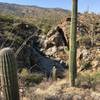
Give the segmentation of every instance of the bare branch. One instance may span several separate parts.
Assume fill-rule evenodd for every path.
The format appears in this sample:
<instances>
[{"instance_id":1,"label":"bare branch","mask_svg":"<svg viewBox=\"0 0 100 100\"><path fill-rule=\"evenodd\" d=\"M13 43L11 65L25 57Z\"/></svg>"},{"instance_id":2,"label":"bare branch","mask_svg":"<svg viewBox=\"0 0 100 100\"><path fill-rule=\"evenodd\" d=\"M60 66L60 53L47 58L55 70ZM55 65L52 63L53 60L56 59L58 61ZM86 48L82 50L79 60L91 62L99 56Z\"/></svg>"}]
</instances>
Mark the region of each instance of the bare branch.
<instances>
[{"instance_id":1,"label":"bare branch","mask_svg":"<svg viewBox=\"0 0 100 100\"><path fill-rule=\"evenodd\" d=\"M33 38L34 34L35 34L39 31L37 30L36 32L27 38L17 50L15 53L15 57L17 57L20 52L24 47L28 41L32 38Z\"/></svg>"}]
</instances>

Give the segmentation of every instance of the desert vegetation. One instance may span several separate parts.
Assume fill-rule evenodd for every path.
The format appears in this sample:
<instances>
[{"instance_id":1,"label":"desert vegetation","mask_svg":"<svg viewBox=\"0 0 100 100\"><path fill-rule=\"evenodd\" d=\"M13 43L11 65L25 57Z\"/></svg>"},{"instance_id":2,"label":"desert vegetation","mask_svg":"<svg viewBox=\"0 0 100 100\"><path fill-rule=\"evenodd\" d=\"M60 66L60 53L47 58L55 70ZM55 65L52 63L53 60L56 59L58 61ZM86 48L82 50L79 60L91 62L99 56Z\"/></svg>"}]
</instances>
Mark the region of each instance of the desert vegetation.
<instances>
[{"instance_id":1,"label":"desert vegetation","mask_svg":"<svg viewBox=\"0 0 100 100\"><path fill-rule=\"evenodd\" d=\"M78 0L72 0L72 11L62 9L58 9L44 8L32 6L25 6L12 4L0 3L0 80L0 100L99 100L100 98L100 15L98 14L86 12L84 13L78 13L77 8L78 4Z\"/></svg>"}]
</instances>

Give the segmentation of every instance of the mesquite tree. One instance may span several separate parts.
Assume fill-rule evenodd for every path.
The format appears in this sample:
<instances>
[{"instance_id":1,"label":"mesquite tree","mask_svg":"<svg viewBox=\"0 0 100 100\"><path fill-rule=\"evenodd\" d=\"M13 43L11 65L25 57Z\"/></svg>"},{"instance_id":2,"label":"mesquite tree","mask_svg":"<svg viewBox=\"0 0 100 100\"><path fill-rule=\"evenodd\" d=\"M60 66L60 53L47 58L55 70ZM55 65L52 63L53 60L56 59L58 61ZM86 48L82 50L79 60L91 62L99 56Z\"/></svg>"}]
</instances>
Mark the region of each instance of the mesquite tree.
<instances>
[{"instance_id":1,"label":"mesquite tree","mask_svg":"<svg viewBox=\"0 0 100 100\"><path fill-rule=\"evenodd\" d=\"M75 86L75 79L77 75L77 71L76 60L76 47L77 49L76 44L76 40L77 26L77 4L78 0L72 0L72 9L71 22L70 38L70 47L69 60L69 78L70 86Z\"/></svg>"}]
</instances>

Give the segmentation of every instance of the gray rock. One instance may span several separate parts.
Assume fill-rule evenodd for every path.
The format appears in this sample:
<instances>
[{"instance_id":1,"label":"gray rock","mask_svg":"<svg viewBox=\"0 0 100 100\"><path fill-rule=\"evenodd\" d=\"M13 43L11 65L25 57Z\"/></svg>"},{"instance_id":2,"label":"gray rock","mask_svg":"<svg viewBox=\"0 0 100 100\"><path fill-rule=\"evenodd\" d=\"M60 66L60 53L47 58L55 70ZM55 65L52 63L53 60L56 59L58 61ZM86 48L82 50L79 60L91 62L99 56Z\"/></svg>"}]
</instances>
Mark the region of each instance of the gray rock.
<instances>
[{"instance_id":1,"label":"gray rock","mask_svg":"<svg viewBox=\"0 0 100 100\"><path fill-rule=\"evenodd\" d=\"M62 96L62 100L73 100L73 95L69 94L64 95Z\"/></svg>"},{"instance_id":2,"label":"gray rock","mask_svg":"<svg viewBox=\"0 0 100 100\"><path fill-rule=\"evenodd\" d=\"M95 95L94 100L100 100L100 96L96 96Z\"/></svg>"},{"instance_id":3,"label":"gray rock","mask_svg":"<svg viewBox=\"0 0 100 100\"><path fill-rule=\"evenodd\" d=\"M83 99L88 100L92 100L94 99L90 96L87 96Z\"/></svg>"},{"instance_id":4,"label":"gray rock","mask_svg":"<svg viewBox=\"0 0 100 100\"><path fill-rule=\"evenodd\" d=\"M73 98L73 100L83 100L83 98L79 95L74 95Z\"/></svg>"}]
</instances>

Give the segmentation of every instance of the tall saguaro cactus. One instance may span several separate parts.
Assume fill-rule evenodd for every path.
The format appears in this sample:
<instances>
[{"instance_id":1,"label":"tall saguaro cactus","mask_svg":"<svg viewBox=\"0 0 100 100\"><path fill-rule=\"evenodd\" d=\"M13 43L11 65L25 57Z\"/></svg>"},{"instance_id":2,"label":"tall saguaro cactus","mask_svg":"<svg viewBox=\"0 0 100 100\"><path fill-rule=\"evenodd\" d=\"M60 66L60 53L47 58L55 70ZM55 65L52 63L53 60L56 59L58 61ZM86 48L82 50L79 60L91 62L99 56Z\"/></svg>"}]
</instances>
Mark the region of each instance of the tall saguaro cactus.
<instances>
[{"instance_id":1,"label":"tall saguaro cactus","mask_svg":"<svg viewBox=\"0 0 100 100\"><path fill-rule=\"evenodd\" d=\"M70 47L69 60L69 76L70 86L74 86L75 84L75 79L77 75L77 71L76 60L76 40L77 26L77 4L78 0L72 0L72 9L71 22L70 38Z\"/></svg>"},{"instance_id":2,"label":"tall saguaro cactus","mask_svg":"<svg viewBox=\"0 0 100 100\"><path fill-rule=\"evenodd\" d=\"M16 64L13 52L11 48L3 48L5 49L1 49L0 52L0 67L1 81L2 89L3 87L4 100L19 100L19 93L18 88L17 73Z\"/></svg>"}]
</instances>

